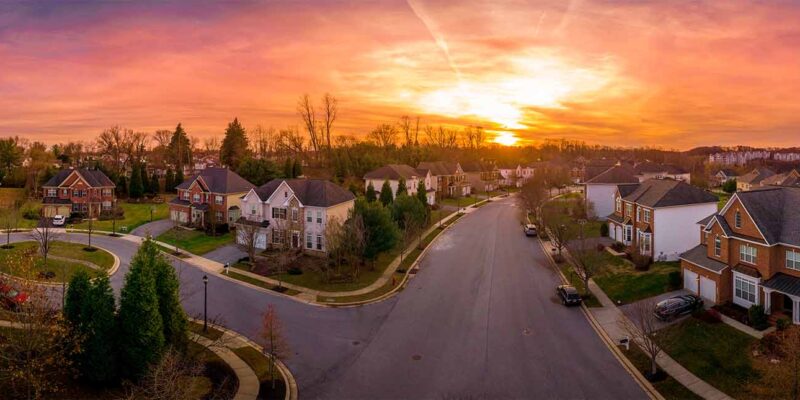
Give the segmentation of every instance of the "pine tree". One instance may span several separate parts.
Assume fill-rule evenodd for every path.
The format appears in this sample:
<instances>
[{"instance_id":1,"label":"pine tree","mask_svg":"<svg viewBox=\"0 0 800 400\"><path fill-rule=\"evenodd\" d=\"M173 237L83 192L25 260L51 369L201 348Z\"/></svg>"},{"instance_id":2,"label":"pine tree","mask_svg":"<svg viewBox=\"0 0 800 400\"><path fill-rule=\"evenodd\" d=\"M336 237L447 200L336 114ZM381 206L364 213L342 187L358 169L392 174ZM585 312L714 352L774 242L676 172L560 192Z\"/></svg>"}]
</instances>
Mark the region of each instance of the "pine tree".
<instances>
[{"instance_id":1,"label":"pine tree","mask_svg":"<svg viewBox=\"0 0 800 400\"><path fill-rule=\"evenodd\" d=\"M82 344L78 363L82 376L89 381L100 384L107 384L113 382L117 376L115 339L116 341L115 300L108 276L102 276L95 279L89 291L88 296L81 313L81 319L86 329L87 333Z\"/></svg>"},{"instance_id":2,"label":"pine tree","mask_svg":"<svg viewBox=\"0 0 800 400\"><path fill-rule=\"evenodd\" d=\"M149 192L154 195L157 195L160 191L160 186L158 177L155 171L154 171L151 177L150 182Z\"/></svg>"},{"instance_id":3,"label":"pine tree","mask_svg":"<svg viewBox=\"0 0 800 400\"><path fill-rule=\"evenodd\" d=\"M283 174L284 178L289 179L293 178L293 164L291 160L292 159L287 158L284 163L283 172Z\"/></svg>"},{"instance_id":4,"label":"pine tree","mask_svg":"<svg viewBox=\"0 0 800 400\"><path fill-rule=\"evenodd\" d=\"M292 170L293 179L302 176L302 167L300 161L296 158L293 163Z\"/></svg>"},{"instance_id":5,"label":"pine tree","mask_svg":"<svg viewBox=\"0 0 800 400\"><path fill-rule=\"evenodd\" d=\"M173 181L175 187L181 184L185 180L183 170L182 168L178 168L176 173L175 176L174 183ZM175 190L174 187L173 190Z\"/></svg>"},{"instance_id":6,"label":"pine tree","mask_svg":"<svg viewBox=\"0 0 800 400\"><path fill-rule=\"evenodd\" d=\"M236 117L232 122L228 124L220 149L220 159L223 164L234 170L238 169L240 163L247 157L249 146L245 130Z\"/></svg>"},{"instance_id":7,"label":"pine tree","mask_svg":"<svg viewBox=\"0 0 800 400\"><path fill-rule=\"evenodd\" d=\"M146 164L140 164L140 171L142 182L142 195L146 194L144 193L149 193L150 191L151 186L149 177L147 174Z\"/></svg>"},{"instance_id":8,"label":"pine tree","mask_svg":"<svg viewBox=\"0 0 800 400\"><path fill-rule=\"evenodd\" d=\"M156 253L154 264L154 268L156 283L156 288L159 304L159 310L163 324L165 344L171 345L180 350L185 350L188 342L187 330L188 324L188 320L180 303L179 292L179 281L171 264L155 248L155 243L148 241L143 245L152 246Z\"/></svg>"},{"instance_id":9,"label":"pine tree","mask_svg":"<svg viewBox=\"0 0 800 400\"><path fill-rule=\"evenodd\" d=\"M408 192L405 179L401 178L400 178L398 182L398 187L395 195L398 196L406 194L408 194Z\"/></svg>"},{"instance_id":10,"label":"pine tree","mask_svg":"<svg viewBox=\"0 0 800 400\"><path fill-rule=\"evenodd\" d=\"M416 196L419 200L423 204L427 205L427 193L424 181L420 180L417 186L417 191Z\"/></svg>"},{"instance_id":11,"label":"pine tree","mask_svg":"<svg viewBox=\"0 0 800 400\"><path fill-rule=\"evenodd\" d=\"M174 187L178 185L175 181L175 175L172 169L171 168L167 170L165 177L165 192L167 193L171 193L175 190Z\"/></svg>"},{"instance_id":12,"label":"pine tree","mask_svg":"<svg viewBox=\"0 0 800 400\"><path fill-rule=\"evenodd\" d=\"M180 123L177 126L175 131L168 146L168 150L172 163L177 166L177 169L182 170L183 166L192 164L192 156L191 141Z\"/></svg>"},{"instance_id":13,"label":"pine tree","mask_svg":"<svg viewBox=\"0 0 800 400\"><path fill-rule=\"evenodd\" d=\"M392 190L387 179L383 184L381 189L379 198L381 203L385 206L389 206L393 201L393 197Z\"/></svg>"},{"instance_id":14,"label":"pine tree","mask_svg":"<svg viewBox=\"0 0 800 400\"><path fill-rule=\"evenodd\" d=\"M65 297L64 312L64 317L70 324L80 335L84 329L81 325L81 312L87 299L89 290L91 285L89 274L84 270L78 270L70 280Z\"/></svg>"},{"instance_id":15,"label":"pine tree","mask_svg":"<svg viewBox=\"0 0 800 400\"><path fill-rule=\"evenodd\" d=\"M377 200L377 197L374 186L373 186L372 182L370 182L367 187L365 195L366 200L369 202L373 202Z\"/></svg>"},{"instance_id":16,"label":"pine tree","mask_svg":"<svg viewBox=\"0 0 800 400\"><path fill-rule=\"evenodd\" d=\"M129 271L125 278L125 283L121 291L120 309L118 316L120 360L121 364L126 366L126 374L132 378L139 378L146 370L149 364L157 362L162 354L165 344L163 324L160 312L153 265L158 251L148 238L137 252L131 262Z\"/></svg>"},{"instance_id":17,"label":"pine tree","mask_svg":"<svg viewBox=\"0 0 800 400\"><path fill-rule=\"evenodd\" d=\"M127 196L128 194L128 180L125 175L119 175L119 176L116 182L116 191L118 195Z\"/></svg>"},{"instance_id":18,"label":"pine tree","mask_svg":"<svg viewBox=\"0 0 800 400\"><path fill-rule=\"evenodd\" d=\"M138 199L142 197L144 189L142 178L141 169L139 165L135 165L133 168L130 181L128 193L130 197L134 199Z\"/></svg>"}]
</instances>

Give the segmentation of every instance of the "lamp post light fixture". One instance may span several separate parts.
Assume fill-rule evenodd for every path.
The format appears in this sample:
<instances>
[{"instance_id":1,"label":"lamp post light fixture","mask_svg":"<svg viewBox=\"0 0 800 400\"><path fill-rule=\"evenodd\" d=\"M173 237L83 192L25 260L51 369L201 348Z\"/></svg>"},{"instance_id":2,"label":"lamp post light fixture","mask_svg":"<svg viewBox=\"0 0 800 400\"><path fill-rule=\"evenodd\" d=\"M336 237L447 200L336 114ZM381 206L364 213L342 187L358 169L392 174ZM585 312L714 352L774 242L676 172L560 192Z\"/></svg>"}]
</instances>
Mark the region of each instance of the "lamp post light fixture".
<instances>
[{"instance_id":1,"label":"lamp post light fixture","mask_svg":"<svg viewBox=\"0 0 800 400\"><path fill-rule=\"evenodd\" d=\"M208 332L207 315L207 294L208 280L208 276L204 274L203 278L204 288L204 326L203 331L207 333Z\"/></svg>"},{"instance_id":2,"label":"lamp post light fixture","mask_svg":"<svg viewBox=\"0 0 800 400\"><path fill-rule=\"evenodd\" d=\"M227 276L228 274L230 265L228 264L230 263L225 263L224 266L224 272Z\"/></svg>"}]
</instances>

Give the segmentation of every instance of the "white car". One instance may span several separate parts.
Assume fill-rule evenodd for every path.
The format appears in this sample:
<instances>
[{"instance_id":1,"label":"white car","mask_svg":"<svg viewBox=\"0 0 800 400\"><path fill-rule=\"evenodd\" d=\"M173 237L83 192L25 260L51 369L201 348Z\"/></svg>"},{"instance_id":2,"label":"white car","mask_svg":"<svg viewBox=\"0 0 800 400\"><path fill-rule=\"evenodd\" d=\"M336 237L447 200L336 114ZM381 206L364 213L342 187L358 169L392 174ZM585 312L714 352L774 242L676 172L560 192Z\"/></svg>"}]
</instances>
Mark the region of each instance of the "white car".
<instances>
[{"instance_id":1,"label":"white car","mask_svg":"<svg viewBox=\"0 0 800 400\"><path fill-rule=\"evenodd\" d=\"M537 230L536 225L532 224L528 224L524 225L524 232L526 236L537 236Z\"/></svg>"},{"instance_id":2,"label":"white car","mask_svg":"<svg viewBox=\"0 0 800 400\"><path fill-rule=\"evenodd\" d=\"M62 226L64 225L66 220L65 216L61 215L55 215L52 220L52 224L55 226Z\"/></svg>"}]
</instances>

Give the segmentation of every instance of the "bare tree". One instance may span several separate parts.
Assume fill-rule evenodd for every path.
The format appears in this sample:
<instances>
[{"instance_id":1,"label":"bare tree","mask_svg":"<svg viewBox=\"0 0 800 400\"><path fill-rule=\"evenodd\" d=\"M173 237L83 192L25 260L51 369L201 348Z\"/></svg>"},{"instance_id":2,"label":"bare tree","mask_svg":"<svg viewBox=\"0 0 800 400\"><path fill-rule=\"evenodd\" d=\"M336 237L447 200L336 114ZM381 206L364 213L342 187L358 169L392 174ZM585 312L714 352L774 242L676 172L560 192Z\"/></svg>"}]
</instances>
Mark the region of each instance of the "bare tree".
<instances>
[{"instance_id":1,"label":"bare tree","mask_svg":"<svg viewBox=\"0 0 800 400\"><path fill-rule=\"evenodd\" d=\"M41 217L38 226L29 233L32 239L38 243L39 251L43 258L44 266L47 266L48 256L53 244L60 236L49 220L45 217ZM62 310L64 305L66 289L66 263L62 263Z\"/></svg>"},{"instance_id":2,"label":"bare tree","mask_svg":"<svg viewBox=\"0 0 800 400\"><path fill-rule=\"evenodd\" d=\"M173 132L169 130L157 130L153 135L153 140L156 144L156 146L166 148L169 146L172 136Z\"/></svg>"},{"instance_id":3,"label":"bare tree","mask_svg":"<svg viewBox=\"0 0 800 400\"><path fill-rule=\"evenodd\" d=\"M359 267L363 256L367 241L367 230L362 216L358 215L349 219L345 226L345 240L346 246L345 255L345 259L350 267L353 279L357 279L359 271Z\"/></svg>"},{"instance_id":4,"label":"bare tree","mask_svg":"<svg viewBox=\"0 0 800 400\"><path fill-rule=\"evenodd\" d=\"M404 145L408 147L412 146L414 144L414 140L412 126L412 120L406 115L401 117L398 124L400 131L403 135L405 141Z\"/></svg>"},{"instance_id":5,"label":"bare tree","mask_svg":"<svg viewBox=\"0 0 800 400\"><path fill-rule=\"evenodd\" d=\"M404 254L407 247L418 237L418 232L422 229L416 218L410 213L407 212L403 214L403 222L402 233L403 243L401 247L400 258L402 264Z\"/></svg>"},{"instance_id":6,"label":"bare tree","mask_svg":"<svg viewBox=\"0 0 800 400\"><path fill-rule=\"evenodd\" d=\"M266 158L271 154L276 137L274 127L265 128L260 125L256 125L256 127L250 130L249 135L252 139L251 143L253 148L253 153L257 155L260 158Z\"/></svg>"},{"instance_id":7,"label":"bare tree","mask_svg":"<svg viewBox=\"0 0 800 400\"><path fill-rule=\"evenodd\" d=\"M658 329L661 325L653 312L655 305L655 301L651 300L644 300L632 304L627 317L621 314L618 324L627 333L634 343L640 347L648 356L651 362L650 371L650 376L655 377L658 372L658 366L656 360L658 356L663 350L668 349L674 337L669 329Z\"/></svg>"},{"instance_id":8,"label":"bare tree","mask_svg":"<svg viewBox=\"0 0 800 400\"><path fill-rule=\"evenodd\" d=\"M296 127L288 127L288 128L280 130L276 138L275 150L280 152L282 156L289 154L296 156L304 153L305 149L305 140L300 134Z\"/></svg>"},{"instance_id":9,"label":"bare tree","mask_svg":"<svg viewBox=\"0 0 800 400\"><path fill-rule=\"evenodd\" d=\"M261 227L257 223L249 221L244 221L237 225L236 232L238 240L237 241L239 247L247 253L251 265L254 265L255 261L255 255L257 251L257 247L258 239Z\"/></svg>"},{"instance_id":10,"label":"bare tree","mask_svg":"<svg viewBox=\"0 0 800 400\"><path fill-rule=\"evenodd\" d=\"M309 137L312 149L315 153L319 151L318 123L315 110L308 94L304 94L298 101L297 108L297 112L302 120L307 133Z\"/></svg>"},{"instance_id":11,"label":"bare tree","mask_svg":"<svg viewBox=\"0 0 800 400\"><path fill-rule=\"evenodd\" d=\"M345 225L341 222L339 218L334 216L329 218L326 224L325 231L325 241L327 261L325 271L327 280L331 279L330 269L327 265L332 264L335 266L335 274L340 274L346 248L346 236Z\"/></svg>"},{"instance_id":12,"label":"bare tree","mask_svg":"<svg viewBox=\"0 0 800 400\"><path fill-rule=\"evenodd\" d=\"M337 118L338 112L338 100L332 95L326 92L322 99L322 102L323 134L327 148L330 149L332 144L331 139L333 125Z\"/></svg>"},{"instance_id":13,"label":"bare tree","mask_svg":"<svg viewBox=\"0 0 800 400\"><path fill-rule=\"evenodd\" d=\"M221 144L219 138L216 136L212 136L207 138L203 141L204 147L207 152L218 152L220 149Z\"/></svg>"},{"instance_id":14,"label":"bare tree","mask_svg":"<svg viewBox=\"0 0 800 400\"><path fill-rule=\"evenodd\" d=\"M570 248L570 253L573 263L573 269L583 283L585 296L590 294L589 286L589 280L598 274L604 266L601 257L597 250L586 246L585 241L581 240L575 248Z\"/></svg>"},{"instance_id":15,"label":"bare tree","mask_svg":"<svg viewBox=\"0 0 800 400\"><path fill-rule=\"evenodd\" d=\"M398 133L396 128L392 125L386 124L381 124L371 131L368 136L376 145L385 148L387 148L394 145L396 141Z\"/></svg>"},{"instance_id":16,"label":"bare tree","mask_svg":"<svg viewBox=\"0 0 800 400\"><path fill-rule=\"evenodd\" d=\"M480 148L483 144L485 140L486 136L484 131L482 127L478 126L467 126L464 130L464 137L466 142L466 146L472 149L476 149Z\"/></svg>"},{"instance_id":17,"label":"bare tree","mask_svg":"<svg viewBox=\"0 0 800 400\"><path fill-rule=\"evenodd\" d=\"M192 398L198 389L199 381L191 378L201 376L204 369L201 363L186 356L173 349L169 349L156 364L151 365L144 377L136 384L129 387L127 399L131 400L140 399L169 400L180 400Z\"/></svg>"},{"instance_id":18,"label":"bare tree","mask_svg":"<svg viewBox=\"0 0 800 400\"><path fill-rule=\"evenodd\" d=\"M458 141L458 134L456 130L446 128L440 125L438 127L426 126L424 130L429 144L443 149L452 149L457 147Z\"/></svg>"},{"instance_id":19,"label":"bare tree","mask_svg":"<svg viewBox=\"0 0 800 400\"><path fill-rule=\"evenodd\" d=\"M19 218L19 210L20 206L19 201L13 201L7 205L3 207L2 220L4 229L6 230L6 243L2 248L11 248L10 241L10 236L12 231L16 230Z\"/></svg>"},{"instance_id":20,"label":"bare tree","mask_svg":"<svg viewBox=\"0 0 800 400\"><path fill-rule=\"evenodd\" d=\"M273 305L269 304L262 318L259 336L265 355L273 361L269 363L269 369L272 387L274 390L276 381L276 373L275 362L290 355L290 351L287 340L284 336L281 322Z\"/></svg>"},{"instance_id":21,"label":"bare tree","mask_svg":"<svg viewBox=\"0 0 800 400\"><path fill-rule=\"evenodd\" d=\"M559 257L562 253L562 249L566 246L568 242L576 237L576 230L573 224L557 209L553 207L543 209L542 218L549 237L558 250Z\"/></svg>"}]
</instances>

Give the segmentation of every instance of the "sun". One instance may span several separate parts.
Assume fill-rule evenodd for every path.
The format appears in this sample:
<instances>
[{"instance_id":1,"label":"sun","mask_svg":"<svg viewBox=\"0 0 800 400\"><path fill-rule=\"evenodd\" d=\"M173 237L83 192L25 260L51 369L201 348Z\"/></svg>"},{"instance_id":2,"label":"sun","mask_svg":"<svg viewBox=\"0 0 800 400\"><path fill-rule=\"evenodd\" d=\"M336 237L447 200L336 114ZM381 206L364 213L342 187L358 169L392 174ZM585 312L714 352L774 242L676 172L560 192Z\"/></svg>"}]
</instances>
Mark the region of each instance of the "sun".
<instances>
[{"instance_id":1,"label":"sun","mask_svg":"<svg viewBox=\"0 0 800 400\"><path fill-rule=\"evenodd\" d=\"M518 142L518 138L512 133L508 132L499 132L494 138L494 142L504 146L513 146Z\"/></svg>"}]
</instances>

